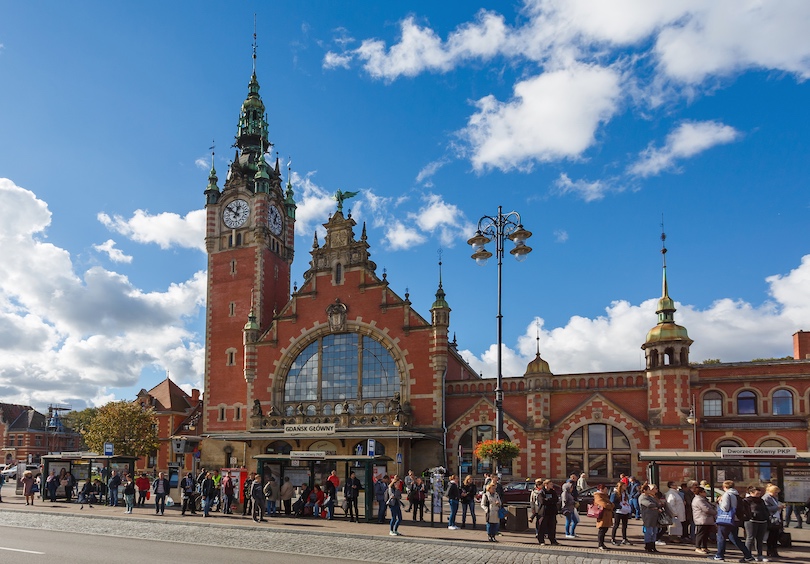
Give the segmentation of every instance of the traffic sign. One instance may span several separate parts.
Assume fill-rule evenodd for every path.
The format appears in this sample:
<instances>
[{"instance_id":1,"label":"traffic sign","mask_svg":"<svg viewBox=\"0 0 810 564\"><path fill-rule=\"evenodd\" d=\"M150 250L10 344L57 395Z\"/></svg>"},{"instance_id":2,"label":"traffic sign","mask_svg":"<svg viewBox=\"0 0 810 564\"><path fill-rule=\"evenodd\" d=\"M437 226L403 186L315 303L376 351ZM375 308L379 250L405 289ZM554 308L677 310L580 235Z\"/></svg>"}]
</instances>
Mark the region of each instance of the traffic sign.
<instances>
[{"instance_id":1,"label":"traffic sign","mask_svg":"<svg viewBox=\"0 0 810 564\"><path fill-rule=\"evenodd\" d=\"M114 444L111 442L105 442L104 445L104 455L107 456L113 456L114 454Z\"/></svg>"}]
</instances>

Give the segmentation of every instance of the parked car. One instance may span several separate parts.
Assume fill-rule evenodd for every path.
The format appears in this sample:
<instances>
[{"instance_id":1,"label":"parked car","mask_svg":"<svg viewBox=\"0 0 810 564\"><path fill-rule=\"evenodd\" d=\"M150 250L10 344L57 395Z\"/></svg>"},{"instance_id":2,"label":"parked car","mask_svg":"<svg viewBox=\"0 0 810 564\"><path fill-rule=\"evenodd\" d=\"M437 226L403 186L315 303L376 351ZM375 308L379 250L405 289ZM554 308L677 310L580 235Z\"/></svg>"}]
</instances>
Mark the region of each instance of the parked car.
<instances>
[{"instance_id":1,"label":"parked car","mask_svg":"<svg viewBox=\"0 0 810 564\"><path fill-rule=\"evenodd\" d=\"M579 504L578 512L581 514L587 514L587 507L589 504L593 504L594 498L594 494L597 489L594 485L580 492L578 496L579 500Z\"/></svg>"},{"instance_id":2,"label":"parked car","mask_svg":"<svg viewBox=\"0 0 810 564\"><path fill-rule=\"evenodd\" d=\"M17 477L17 465L9 465L6 469L2 471L2 474L6 480L15 480ZM26 470L31 470L35 476L40 475L40 466L36 464L26 464Z\"/></svg>"}]
</instances>

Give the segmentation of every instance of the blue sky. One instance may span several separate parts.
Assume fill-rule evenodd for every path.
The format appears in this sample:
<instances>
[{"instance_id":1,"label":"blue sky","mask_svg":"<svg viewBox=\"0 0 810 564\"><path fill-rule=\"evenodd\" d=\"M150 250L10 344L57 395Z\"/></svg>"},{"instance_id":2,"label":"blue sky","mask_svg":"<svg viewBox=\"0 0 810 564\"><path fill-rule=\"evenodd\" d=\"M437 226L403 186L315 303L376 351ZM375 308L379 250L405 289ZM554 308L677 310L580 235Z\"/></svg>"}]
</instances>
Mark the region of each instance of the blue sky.
<instances>
[{"instance_id":1,"label":"blue sky","mask_svg":"<svg viewBox=\"0 0 810 564\"><path fill-rule=\"evenodd\" d=\"M141 2L137 6L104 2L0 2L0 182L3 259L0 266L0 400L44 406L56 401L80 408L149 389L168 373L187 389L202 382L206 259L203 250L203 204L213 138L218 176L225 178L240 106L250 77L254 12L258 21L257 73L270 124L270 137L284 164L291 158L298 213L294 279L300 285L313 235L336 205L329 197L338 189L362 192L349 205L356 220L367 222L373 258L399 294L408 290L415 307L428 318L438 279L437 251L442 248L444 289L452 309L451 328L467 360L488 378L495 375L496 266L477 267L466 244L479 218L503 210L520 212L534 250L523 264L504 259L505 375L520 375L534 355L538 331L541 351L555 373L638 369L661 286L660 232L663 215L667 237L670 292L679 307L676 317L694 340L691 360L741 361L792 354L792 332L810 329L810 257L808 249L810 114L806 109L810 68L810 4L805 2L697 1L532 1L516 2L311 2Z\"/></svg>"}]
</instances>

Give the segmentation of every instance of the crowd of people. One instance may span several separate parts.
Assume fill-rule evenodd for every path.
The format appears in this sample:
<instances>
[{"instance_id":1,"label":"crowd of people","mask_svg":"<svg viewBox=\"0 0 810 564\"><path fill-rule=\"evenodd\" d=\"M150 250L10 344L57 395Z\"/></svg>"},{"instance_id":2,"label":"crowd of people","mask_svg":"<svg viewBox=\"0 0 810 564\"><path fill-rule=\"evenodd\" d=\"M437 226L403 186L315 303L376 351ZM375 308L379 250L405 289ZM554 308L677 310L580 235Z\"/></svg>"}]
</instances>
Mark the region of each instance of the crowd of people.
<instances>
[{"instance_id":1,"label":"crowd of people","mask_svg":"<svg viewBox=\"0 0 810 564\"><path fill-rule=\"evenodd\" d=\"M613 546L633 545L627 533L630 519L641 520L645 551L655 553L668 543L693 543L696 552L717 561L725 560L727 550L731 545L741 552L740 562L769 561L778 557L780 536L794 516L801 529L803 511L810 515L810 503L786 505L778 500L780 489L775 484L753 485L741 494L730 479L722 483L722 491L716 492L708 483L691 480L685 483L668 482L665 490L623 474L619 482L611 486L600 484L593 488L593 503L587 506L587 515L595 520L598 550L609 551L608 540ZM298 492L288 476L277 482L276 478L251 472L242 484L242 516L250 515L256 522L264 522L267 516L314 516L333 520L338 500L348 522L359 522L358 500L363 486L353 471L342 484L335 470L320 484L301 483ZM154 499L155 514L163 516L171 484L162 471L151 480L145 472L135 476L111 469L105 483L96 476L79 485L69 471L64 469L51 472L44 480L27 470L21 479L26 505L33 505L36 494L42 490L43 499L55 502L59 487L69 503L75 490L80 508L102 502L118 507L121 493L126 514ZM448 506L447 529L467 528L468 517L473 530L477 527L476 504L483 513L488 542L496 542L507 516L503 485L497 475L486 475L481 492L471 475L461 480L450 474L441 490ZM539 544L557 546L557 515L564 517L564 539L576 539L580 516L580 495L589 488L585 475L572 474L559 488L550 479L536 479L527 504ZM429 490L426 480L410 471L404 477L383 475L374 481L371 494L377 505L376 522L388 523L390 536L399 536L404 511L411 514L413 522L423 522ZM230 475L203 469L195 476L189 473L180 480L181 515L202 513L205 518L217 511L232 515L239 502L239 486ZM710 555L710 544L716 544L716 551Z\"/></svg>"}]
</instances>

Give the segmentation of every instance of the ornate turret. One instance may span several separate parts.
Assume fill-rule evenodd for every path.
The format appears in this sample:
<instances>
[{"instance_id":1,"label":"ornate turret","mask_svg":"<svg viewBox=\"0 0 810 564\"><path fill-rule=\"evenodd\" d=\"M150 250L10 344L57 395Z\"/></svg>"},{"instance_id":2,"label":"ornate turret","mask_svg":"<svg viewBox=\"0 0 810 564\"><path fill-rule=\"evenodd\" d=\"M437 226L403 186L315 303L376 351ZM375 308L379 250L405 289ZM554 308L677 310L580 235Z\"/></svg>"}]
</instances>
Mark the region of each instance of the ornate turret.
<instances>
[{"instance_id":1,"label":"ornate turret","mask_svg":"<svg viewBox=\"0 0 810 564\"><path fill-rule=\"evenodd\" d=\"M211 167L208 179L208 184L204 193L206 197L206 204L216 204L221 194L218 185L218 179L214 164L214 153L212 149Z\"/></svg>"},{"instance_id":2,"label":"ornate turret","mask_svg":"<svg viewBox=\"0 0 810 564\"><path fill-rule=\"evenodd\" d=\"M551 375L549 364L545 360L541 358L539 343L539 320L536 339L537 342L536 357L528 363L524 376L542 375Z\"/></svg>"},{"instance_id":3,"label":"ornate turret","mask_svg":"<svg viewBox=\"0 0 810 564\"><path fill-rule=\"evenodd\" d=\"M259 94L260 87L256 75L256 36L254 32L253 57L253 71L248 87L248 96L242 104L238 121L235 145L237 151L229 172L226 188L230 187L233 180L242 179L247 182L249 188L253 188L254 177L259 171L259 164L265 150L272 146L268 138L268 124L265 111L265 106ZM268 179L280 176L267 171Z\"/></svg>"},{"instance_id":4,"label":"ornate turret","mask_svg":"<svg viewBox=\"0 0 810 564\"><path fill-rule=\"evenodd\" d=\"M445 298L446 296L442 286L442 271L441 250L439 250L439 254L440 258L439 263L439 277L438 288L435 296L435 300L431 307L432 323L434 326L441 326L448 327L450 321L449 316L451 309Z\"/></svg>"},{"instance_id":5,"label":"ornate turret","mask_svg":"<svg viewBox=\"0 0 810 564\"><path fill-rule=\"evenodd\" d=\"M693 341L689 338L686 328L675 323L674 319L675 305L668 293L666 258L667 249L664 244L667 236L662 232L663 281L662 286L662 296L659 300L656 312L658 316L658 324L649 331L642 349L646 351L647 365L648 369L669 365L689 365L689 347Z\"/></svg>"}]
</instances>

